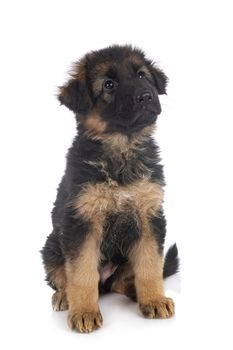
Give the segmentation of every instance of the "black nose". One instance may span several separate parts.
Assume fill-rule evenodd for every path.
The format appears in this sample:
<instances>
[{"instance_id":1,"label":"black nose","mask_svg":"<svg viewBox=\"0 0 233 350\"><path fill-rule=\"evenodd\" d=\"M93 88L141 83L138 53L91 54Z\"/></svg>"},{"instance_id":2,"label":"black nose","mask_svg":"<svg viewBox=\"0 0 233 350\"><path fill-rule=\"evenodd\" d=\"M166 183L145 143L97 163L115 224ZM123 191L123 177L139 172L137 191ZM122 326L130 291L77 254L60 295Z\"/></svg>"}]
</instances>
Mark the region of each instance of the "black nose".
<instances>
[{"instance_id":1,"label":"black nose","mask_svg":"<svg viewBox=\"0 0 233 350\"><path fill-rule=\"evenodd\" d=\"M145 91L141 93L136 96L136 102L143 105L144 104L146 104L152 101L152 96L150 92L146 91Z\"/></svg>"}]
</instances>

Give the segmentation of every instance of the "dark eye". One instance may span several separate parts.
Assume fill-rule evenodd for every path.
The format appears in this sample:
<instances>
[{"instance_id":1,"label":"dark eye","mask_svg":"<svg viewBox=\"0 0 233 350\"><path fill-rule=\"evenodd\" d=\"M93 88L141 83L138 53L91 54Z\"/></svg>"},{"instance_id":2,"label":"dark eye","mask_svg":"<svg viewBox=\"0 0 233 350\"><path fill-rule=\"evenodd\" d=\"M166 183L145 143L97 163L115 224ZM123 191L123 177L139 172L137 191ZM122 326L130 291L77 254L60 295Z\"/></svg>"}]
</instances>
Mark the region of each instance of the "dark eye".
<instances>
[{"instance_id":1,"label":"dark eye","mask_svg":"<svg viewBox=\"0 0 233 350\"><path fill-rule=\"evenodd\" d=\"M109 79L110 80L106 80L104 84L104 86L105 88L110 90L114 88L114 82L113 81Z\"/></svg>"},{"instance_id":2,"label":"dark eye","mask_svg":"<svg viewBox=\"0 0 233 350\"><path fill-rule=\"evenodd\" d=\"M145 72L143 71L138 71L138 73L137 74L140 79L141 79L145 76Z\"/></svg>"}]
</instances>

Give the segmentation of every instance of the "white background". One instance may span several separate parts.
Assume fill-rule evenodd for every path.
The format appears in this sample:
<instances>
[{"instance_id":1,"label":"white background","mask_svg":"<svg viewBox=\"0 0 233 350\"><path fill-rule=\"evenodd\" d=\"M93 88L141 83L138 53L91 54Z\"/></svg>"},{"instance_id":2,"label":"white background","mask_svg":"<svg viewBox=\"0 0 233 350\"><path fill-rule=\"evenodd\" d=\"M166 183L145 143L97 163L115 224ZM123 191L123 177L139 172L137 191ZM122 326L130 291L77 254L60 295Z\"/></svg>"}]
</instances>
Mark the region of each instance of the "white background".
<instances>
[{"instance_id":1,"label":"white background","mask_svg":"<svg viewBox=\"0 0 233 350\"><path fill-rule=\"evenodd\" d=\"M231 1L165 1L100 1L10 1L1 1L0 16L1 51L0 55L1 181L1 248L0 252L1 266L1 349L81 349L105 348L114 349L135 348L176 349L233 348L232 338L233 312L232 297L232 223L233 177L232 164L233 72L232 35L233 31ZM168 221L167 244L177 241L181 260L181 273L166 281L167 295L172 296L176 303L176 316L169 320L146 320L141 317L136 306L123 296L113 295L102 298L100 304L104 320L104 328L89 335L71 333L66 324L66 312L54 313L50 306L52 290L46 286L39 251L51 229L50 213L56 194L56 189L64 170L66 152L75 133L75 123L71 112L60 106L55 97L56 87L65 81L70 64L89 50L102 48L113 43L131 43L144 49L148 56L158 62L170 78L168 96L162 97L163 112L159 118L156 137L161 147L167 182L165 207Z\"/></svg>"}]
</instances>

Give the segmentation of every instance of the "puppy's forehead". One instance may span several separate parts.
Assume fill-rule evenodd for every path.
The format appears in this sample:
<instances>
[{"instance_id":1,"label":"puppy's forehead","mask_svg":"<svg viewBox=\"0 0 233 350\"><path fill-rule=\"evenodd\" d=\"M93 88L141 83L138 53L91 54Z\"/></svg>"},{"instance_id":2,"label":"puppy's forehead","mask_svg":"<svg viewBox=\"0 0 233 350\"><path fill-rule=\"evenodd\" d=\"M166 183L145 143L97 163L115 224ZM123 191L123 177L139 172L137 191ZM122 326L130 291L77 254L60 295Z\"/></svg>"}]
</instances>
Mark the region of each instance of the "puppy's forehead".
<instances>
[{"instance_id":1,"label":"puppy's forehead","mask_svg":"<svg viewBox=\"0 0 233 350\"><path fill-rule=\"evenodd\" d=\"M132 55L131 57L124 58L123 60L115 59L110 59L106 61L101 62L97 62L93 66L90 73L91 80L93 81L101 77L110 77L114 78L114 76L121 74L127 74L133 69L138 69L146 65L145 60L141 59L136 56Z\"/></svg>"}]
</instances>

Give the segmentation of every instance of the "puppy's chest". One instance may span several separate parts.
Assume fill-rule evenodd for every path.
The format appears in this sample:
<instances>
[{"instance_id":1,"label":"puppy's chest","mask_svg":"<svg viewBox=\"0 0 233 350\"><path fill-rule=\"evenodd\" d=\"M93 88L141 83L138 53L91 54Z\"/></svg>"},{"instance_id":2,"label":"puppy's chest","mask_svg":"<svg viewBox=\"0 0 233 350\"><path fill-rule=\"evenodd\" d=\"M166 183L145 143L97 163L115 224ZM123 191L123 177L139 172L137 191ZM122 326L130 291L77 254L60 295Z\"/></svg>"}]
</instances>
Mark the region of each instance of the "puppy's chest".
<instances>
[{"instance_id":1,"label":"puppy's chest","mask_svg":"<svg viewBox=\"0 0 233 350\"><path fill-rule=\"evenodd\" d=\"M86 183L81 190L75 200L74 205L78 215L82 217L89 222L96 228L102 228L99 232L104 232L97 238L102 240L101 250L105 259L113 261L121 256L127 256L127 252L132 243L140 236L142 229L150 218L157 214L161 208L163 197L163 189L161 185L151 181L150 177L144 177L125 185L120 185L115 181L92 183Z\"/></svg>"},{"instance_id":2,"label":"puppy's chest","mask_svg":"<svg viewBox=\"0 0 233 350\"><path fill-rule=\"evenodd\" d=\"M94 183L87 182L79 193L75 200L74 205L79 215L83 216L86 220L98 220L98 222L103 222L108 215L119 215L122 213L126 213L130 215L135 215L139 218L153 216L161 207L163 199L163 189L161 185L151 181L149 177L144 176L143 178L135 180L126 185L121 185L110 178L109 181Z\"/></svg>"},{"instance_id":3,"label":"puppy's chest","mask_svg":"<svg viewBox=\"0 0 233 350\"><path fill-rule=\"evenodd\" d=\"M111 183L112 181L116 182L121 185L126 185L131 182L142 178L151 176L151 170L145 163L142 158L134 155L135 154L129 155L130 154L119 153L114 157L110 157L103 155L102 158L95 161L88 161L88 164L94 167L99 173L102 177L107 183Z\"/></svg>"}]
</instances>

